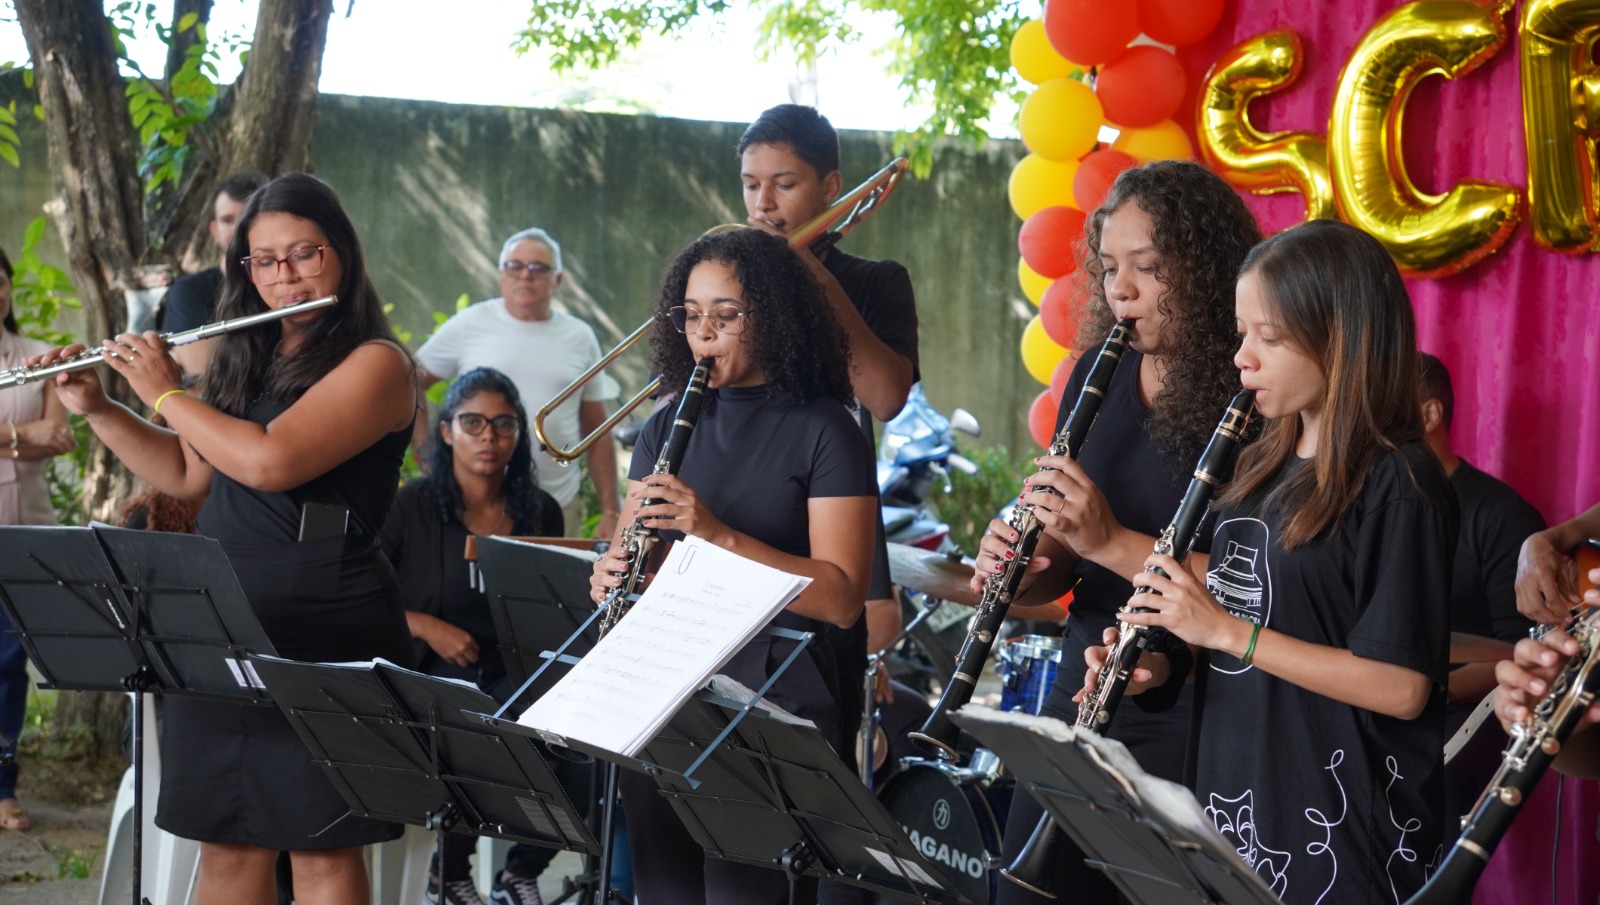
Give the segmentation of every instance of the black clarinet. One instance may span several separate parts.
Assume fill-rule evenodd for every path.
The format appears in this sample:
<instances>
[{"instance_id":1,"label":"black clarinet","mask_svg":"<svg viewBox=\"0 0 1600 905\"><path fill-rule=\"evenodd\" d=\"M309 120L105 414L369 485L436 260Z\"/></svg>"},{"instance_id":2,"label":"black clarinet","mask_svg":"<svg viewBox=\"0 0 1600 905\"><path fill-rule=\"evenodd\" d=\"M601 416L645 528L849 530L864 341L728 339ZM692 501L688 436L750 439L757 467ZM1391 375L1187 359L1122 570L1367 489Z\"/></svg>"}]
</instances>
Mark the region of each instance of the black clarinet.
<instances>
[{"instance_id":1,"label":"black clarinet","mask_svg":"<svg viewBox=\"0 0 1600 905\"><path fill-rule=\"evenodd\" d=\"M1569 631L1581 650L1563 666L1527 721L1515 724L1500 767L1469 813L1462 819L1462 832L1439 867L1407 905L1443 905L1468 902L1480 876L1520 808L1559 753L1600 690L1600 608L1590 609Z\"/></svg>"},{"instance_id":2,"label":"black clarinet","mask_svg":"<svg viewBox=\"0 0 1600 905\"><path fill-rule=\"evenodd\" d=\"M1016 506L1008 524L1019 532L1018 540L1009 547L1015 555L1000 571L988 576L971 627L957 656L955 672L929 718L920 729L908 735L922 749L948 762L958 761L957 744L960 731L949 715L968 703L1037 544L1043 528L1029 506ZM1120 359L1126 350L1132 329L1132 319L1117 323L1101 347L1071 412L1046 453L1076 459L1093 423Z\"/></svg>"},{"instance_id":3,"label":"black clarinet","mask_svg":"<svg viewBox=\"0 0 1600 905\"><path fill-rule=\"evenodd\" d=\"M621 585L610 591L601 605L604 610L598 628L602 636L614 628L631 607L643 589L649 555L660 538L656 529L644 526L644 518L635 517L620 539L626 564ZM714 359L707 357L698 362L681 397L671 426L653 471L653 475L675 475L679 469L692 433L697 421ZM639 508L657 505L661 500L648 498L641 501Z\"/></svg>"},{"instance_id":4,"label":"black clarinet","mask_svg":"<svg viewBox=\"0 0 1600 905\"><path fill-rule=\"evenodd\" d=\"M1254 391L1246 388L1235 395L1200 458L1180 504L1170 524L1163 531L1153 550L1182 561L1192 549L1198 530L1216 490L1230 480L1253 407ZM1076 728L1103 733L1125 693L1132 673L1149 642L1152 629L1144 626L1121 624L1118 637L1098 675L1095 689L1086 695L1077 713ZM1002 876L1042 896L1056 897L1049 880L1059 830L1053 817L1046 811L1011 865L1001 870ZM1147 608L1131 606L1131 612L1150 612ZM1142 586L1134 594L1156 593ZM1163 569L1151 567L1146 570L1165 576Z\"/></svg>"}]
</instances>

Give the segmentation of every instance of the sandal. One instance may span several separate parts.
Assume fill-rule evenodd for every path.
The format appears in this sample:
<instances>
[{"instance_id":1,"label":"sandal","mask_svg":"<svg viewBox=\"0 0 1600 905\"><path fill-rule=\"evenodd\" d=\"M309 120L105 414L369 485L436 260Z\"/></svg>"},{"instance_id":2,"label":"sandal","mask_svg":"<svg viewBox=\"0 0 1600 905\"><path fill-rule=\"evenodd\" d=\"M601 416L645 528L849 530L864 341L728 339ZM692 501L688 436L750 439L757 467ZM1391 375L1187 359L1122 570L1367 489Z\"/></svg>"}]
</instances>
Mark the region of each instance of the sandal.
<instances>
[{"instance_id":1,"label":"sandal","mask_svg":"<svg viewBox=\"0 0 1600 905\"><path fill-rule=\"evenodd\" d=\"M20 804L15 797L0 800L0 829L19 831L25 831L31 829L31 818L29 812Z\"/></svg>"}]
</instances>

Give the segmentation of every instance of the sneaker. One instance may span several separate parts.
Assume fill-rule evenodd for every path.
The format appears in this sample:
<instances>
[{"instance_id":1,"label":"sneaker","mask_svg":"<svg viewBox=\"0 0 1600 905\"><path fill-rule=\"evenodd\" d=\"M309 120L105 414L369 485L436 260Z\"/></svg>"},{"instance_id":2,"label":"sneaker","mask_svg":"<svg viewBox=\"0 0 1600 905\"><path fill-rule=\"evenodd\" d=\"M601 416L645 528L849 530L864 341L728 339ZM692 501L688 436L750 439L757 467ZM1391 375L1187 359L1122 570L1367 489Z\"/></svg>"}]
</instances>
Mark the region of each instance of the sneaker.
<instances>
[{"instance_id":1,"label":"sneaker","mask_svg":"<svg viewBox=\"0 0 1600 905\"><path fill-rule=\"evenodd\" d=\"M430 874L424 897L424 905L485 905L474 883L469 879L464 879L445 882L442 896L437 876Z\"/></svg>"},{"instance_id":2,"label":"sneaker","mask_svg":"<svg viewBox=\"0 0 1600 905\"><path fill-rule=\"evenodd\" d=\"M495 905L544 905L538 889L536 879L515 874L502 870L496 877L491 890L490 901Z\"/></svg>"}]
</instances>

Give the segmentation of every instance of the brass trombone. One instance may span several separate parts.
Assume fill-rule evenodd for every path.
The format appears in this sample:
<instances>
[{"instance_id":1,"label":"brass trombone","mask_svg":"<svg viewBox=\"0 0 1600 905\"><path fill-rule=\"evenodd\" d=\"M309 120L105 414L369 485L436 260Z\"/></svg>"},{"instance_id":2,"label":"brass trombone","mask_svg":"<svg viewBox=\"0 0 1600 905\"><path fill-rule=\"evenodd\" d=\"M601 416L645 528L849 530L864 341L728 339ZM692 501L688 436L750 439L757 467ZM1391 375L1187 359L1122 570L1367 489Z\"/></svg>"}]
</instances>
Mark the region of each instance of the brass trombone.
<instances>
[{"instance_id":1,"label":"brass trombone","mask_svg":"<svg viewBox=\"0 0 1600 905\"><path fill-rule=\"evenodd\" d=\"M786 237L792 248L808 247L818 253L824 251L872 214L897 186L909 166L905 158L896 158L860 185L840 198L821 214L797 228ZM660 387L660 378L652 380L632 398L621 406L594 430L569 449L560 448L547 437L544 426L545 419L613 361L644 337L652 327L654 317L647 320L541 408L533 417L533 431L545 452L561 465L566 465L584 453Z\"/></svg>"}]
</instances>

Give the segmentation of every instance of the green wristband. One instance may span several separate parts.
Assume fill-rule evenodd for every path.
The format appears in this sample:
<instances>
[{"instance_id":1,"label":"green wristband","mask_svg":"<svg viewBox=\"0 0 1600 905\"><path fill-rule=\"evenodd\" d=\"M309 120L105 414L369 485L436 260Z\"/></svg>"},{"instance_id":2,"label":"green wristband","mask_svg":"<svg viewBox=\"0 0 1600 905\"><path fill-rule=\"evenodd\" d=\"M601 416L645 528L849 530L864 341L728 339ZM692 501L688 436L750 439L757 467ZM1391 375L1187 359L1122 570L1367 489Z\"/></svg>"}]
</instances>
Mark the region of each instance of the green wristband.
<instances>
[{"instance_id":1,"label":"green wristband","mask_svg":"<svg viewBox=\"0 0 1600 905\"><path fill-rule=\"evenodd\" d=\"M1247 666L1252 665L1255 650L1261 629L1260 623L1253 623L1250 639L1244 654L1240 658L1240 662Z\"/></svg>"}]
</instances>

